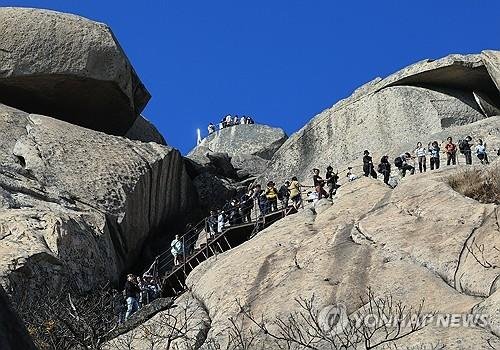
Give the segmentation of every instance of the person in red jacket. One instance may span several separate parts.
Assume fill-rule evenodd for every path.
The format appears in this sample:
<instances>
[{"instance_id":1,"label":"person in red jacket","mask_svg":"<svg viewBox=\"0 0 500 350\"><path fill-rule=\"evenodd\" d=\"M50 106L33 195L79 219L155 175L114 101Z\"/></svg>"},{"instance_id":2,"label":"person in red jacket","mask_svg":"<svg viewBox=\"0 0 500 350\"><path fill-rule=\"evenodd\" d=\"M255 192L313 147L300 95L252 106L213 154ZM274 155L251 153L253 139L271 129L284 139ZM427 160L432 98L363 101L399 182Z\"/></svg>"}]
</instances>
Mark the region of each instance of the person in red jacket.
<instances>
[{"instance_id":1,"label":"person in red jacket","mask_svg":"<svg viewBox=\"0 0 500 350\"><path fill-rule=\"evenodd\" d=\"M454 165L456 165L456 160L457 146L452 142L452 138L448 136L447 141L447 142L444 147L445 151L447 155L447 165L450 165L451 163Z\"/></svg>"}]
</instances>

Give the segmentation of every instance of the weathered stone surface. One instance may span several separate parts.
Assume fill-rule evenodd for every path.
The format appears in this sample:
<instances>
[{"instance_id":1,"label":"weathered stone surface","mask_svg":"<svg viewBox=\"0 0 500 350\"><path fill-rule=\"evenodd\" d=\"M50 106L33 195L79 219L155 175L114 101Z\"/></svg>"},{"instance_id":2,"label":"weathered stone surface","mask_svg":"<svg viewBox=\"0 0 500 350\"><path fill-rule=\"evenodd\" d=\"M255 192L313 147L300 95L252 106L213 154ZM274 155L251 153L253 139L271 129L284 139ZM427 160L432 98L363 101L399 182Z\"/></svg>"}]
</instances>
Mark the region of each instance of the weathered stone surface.
<instances>
[{"instance_id":1,"label":"weathered stone surface","mask_svg":"<svg viewBox=\"0 0 500 350\"><path fill-rule=\"evenodd\" d=\"M500 237L498 229L498 206L479 203L453 191L447 184L447 177L456 170L448 168L431 174L417 175L408 178L393 191L374 180L360 179L341 187L334 204L318 206L315 213L307 209L281 220L249 241L198 266L188 277L188 286L195 297L205 305L211 321L208 338L216 336L224 343L228 318L238 319L241 315L237 301L249 308L258 319L263 315L268 321L278 317L284 319L291 313L300 309L294 298L309 298L314 294L319 309L325 305L343 303L351 315L364 305L360 300L369 287L377 296L388 295L408 306L417 307L424 298L423 312L454 313L470 313L478 303L485 303L484 309L497 318L497 306L492 307L486 303L493 300L498 273L496 268L487 267L486 261L493 266L500 264L500 255L495 247L500 246ZM399 346L416 346L420 344L441 344L451 349L475 348L484 349L500 346L499 338L491 334L488 328L435 328L431 326L399 342ZM473 254L483 263L478 263Z\"/></svg>"},{"instance_id":2,"label":"weathered stone surface","mask_svg":"<svg viewBox=\"0 0 500 350\"><path fill-rule=\"evenodd\" d=\"M296 133L291 136L274 155L267 170L259 179L280 181L295 175L304 181L309 179L312 168L324 168L329 165L342 170L356 160L361 158L365 149L396 156L396 150L405 144L414 144L418 141L425 141L428 136L453 127L469 124L485 118L495 112L500 106L500 95L486 66L486 55L452 55L436 61L421 61L398 72L382 80L376 80L363 86L347 99L340 101L331 108L322 112ZM497 57L497 52L493 52L492 56Z\"/></svg>"},{"instance_id":3,"label":"weathered stone surface","mask_svg":"<svg viewBox=\"0 0 500 350\"><path fill-rule=\"evenodd\" d=\"M196 196L179 151L153 143L147 144L104 134L44 116L29 114L0 105L0 191L2 209L0 213L0 275L4 283L28 283L35 290L38 283L57 283L59 279L72 275L82 288L90 288L97 283L107 280L115 281L123 270L137 258L145 239L162 229L182 224L178 219L195 206Z\"/></svg>"},{"instance_id":4,"label":"weathered stone surface","mask_svg":"<svg viewBox=\"0 0 500 350\"><path fill-rule=\"evenodd\" d=\"M145 142L154 142L163 145L167 145L167 144L163 136L151 122L141 115L137 118L132 126L125 135L125 137L134 140Z\"/></svg>"},{"instance_id":5,"label":"weathered stone surface","mask_svg":"<svg viewBox=\"0 0 500 350\"><path fill-rule=\"evenodd\" d=\"M486 50L483 51L481 56L489 74L493 80L498 90L500 91L500 51Z\"/></svg>"},{"instance_id":6,"label":"weathered stone surface","mask_svg":"<svg viewBox=\"0 0 500 350\"><path fill-rule=\"evenodd\" d=\"M203 139L201 144L193 149L188 156L189 157L198 153L205 153L204 147L208 148L212 152L218 152L227 153L231 156L236 155L255 155L265 159L270 159L274 153L283 143L287 138L285 132L281 129L259 124L244 124L222 129L215 132Z\"/></svg>"},{"instance_id":7,"label":"weathered stone surface","mask_svg":"<svg viewBox=\"0 0 500 350\"><path fill-rule=\"evenodd\" d=\"M148 101L151 96L140 81L109 27L78 16L37 9L2 7L0 11L0 102L29 112L47 115L96 130L117 135L124 135Z\"/></svg>"},{"instance_id":8,"label":"weathered stone surface","mask_svg":"<svg viewBox=\"0 0 500 350\"><path fill-rule=\"evenodd\" d=\"M5 350L36 350L36 349L25 328L21 320L17 316L10 306L8 300L8 298L1 286L0 288L0 349Z\"/></svg>"}]
</instances>

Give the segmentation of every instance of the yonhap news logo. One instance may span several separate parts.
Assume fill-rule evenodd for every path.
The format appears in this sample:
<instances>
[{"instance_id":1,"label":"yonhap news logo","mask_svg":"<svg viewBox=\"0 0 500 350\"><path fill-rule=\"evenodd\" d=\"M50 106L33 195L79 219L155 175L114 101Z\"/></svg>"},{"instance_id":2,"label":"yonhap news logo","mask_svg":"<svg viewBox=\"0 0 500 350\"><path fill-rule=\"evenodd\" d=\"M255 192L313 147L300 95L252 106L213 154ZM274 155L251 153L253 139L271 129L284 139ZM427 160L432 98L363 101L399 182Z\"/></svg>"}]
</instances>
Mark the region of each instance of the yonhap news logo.
<instances>
[{"instance_id":1,"label":"yonhap news logo","mask_svg":"<svg viewBox=\"0 0 500 350\"><path fill-rule=\"evenodd\" d=\"M424 314L420 313L391 315L390 313L379 312L375 313L363 312L356 312L348 315L346 306L342 304L325 306L318 314L318 324L323 332L333 334L345 333L350 328L360 329L365 328L370 328L375 329L380 327L421 328L428 326L444 328L458 327L485 328L489 326L489 320L487 315L473 313L430 313Z\"/></svg>"}]
</instances>

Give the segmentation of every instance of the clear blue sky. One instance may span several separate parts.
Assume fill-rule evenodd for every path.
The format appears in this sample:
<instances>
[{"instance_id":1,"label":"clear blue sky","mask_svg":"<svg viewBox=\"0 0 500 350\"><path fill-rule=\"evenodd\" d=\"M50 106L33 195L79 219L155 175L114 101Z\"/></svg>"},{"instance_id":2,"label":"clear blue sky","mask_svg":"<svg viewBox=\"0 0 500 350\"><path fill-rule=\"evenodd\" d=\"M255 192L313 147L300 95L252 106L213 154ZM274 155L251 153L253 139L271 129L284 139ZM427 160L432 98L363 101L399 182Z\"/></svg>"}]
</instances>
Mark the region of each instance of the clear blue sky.
<instances>
[{"instance_id":1,"label":"clear blue sky","mask_svg":"<svg viewBox=\"0 0 500 350\"><path fill-rule=\"evenodd\" d=\"M143 81L153 96L144 113L160 129L169 144L186 153L195 143L195 131L198 126L205 132L208 121L218 121L225 114L250 114L259 122L282 127L290 134L300 128L314 115L350 94L355 88L377 76L385 76L402 67L424 58L437 58L450 53L474 53L487 48L500 49L500 0L424 0L416 1L394 0L339 1L333 0L258 0L248 1L226 0L222 1L150 0L133 1L99 0L0 0L1 6L23 6L48 8L81 15L110 25Z\"/></svg>"}]
</instances>

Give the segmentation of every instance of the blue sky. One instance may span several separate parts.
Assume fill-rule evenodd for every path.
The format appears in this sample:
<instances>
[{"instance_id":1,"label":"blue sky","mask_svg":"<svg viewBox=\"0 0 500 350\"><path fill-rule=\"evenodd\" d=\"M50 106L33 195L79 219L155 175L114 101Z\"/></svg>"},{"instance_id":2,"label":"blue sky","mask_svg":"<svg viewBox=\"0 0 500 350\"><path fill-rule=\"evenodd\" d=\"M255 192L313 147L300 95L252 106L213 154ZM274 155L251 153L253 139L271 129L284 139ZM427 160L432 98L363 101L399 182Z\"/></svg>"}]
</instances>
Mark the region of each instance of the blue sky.
<instances>
[{"instance_id":1,"label":"blue sky","mask_svg":"<svg viewBox=\"0 0 500 350\"><path fill-rule=\"evenodd\" d=\"M186 153L195 145L197 126L205 132L208 121L217 121L227 113L252 115L257 122L283 127L289 135L301 127L316 114L352 92L355 88L377 76L385 76L400 68L424 58L436 58L452 53L473 53L485 49L500 49L500 0L421 0L417 1L391 0L342 1L328 0L281 0L225 1L147 0L138 1L94 0L30 0L10 1L0 0L1 6L23 6L47 8L81 15L110 25L139 75L153 96L144 113L161 131L169 144Z\"/></svg>"}]
</instances>

